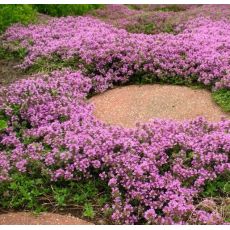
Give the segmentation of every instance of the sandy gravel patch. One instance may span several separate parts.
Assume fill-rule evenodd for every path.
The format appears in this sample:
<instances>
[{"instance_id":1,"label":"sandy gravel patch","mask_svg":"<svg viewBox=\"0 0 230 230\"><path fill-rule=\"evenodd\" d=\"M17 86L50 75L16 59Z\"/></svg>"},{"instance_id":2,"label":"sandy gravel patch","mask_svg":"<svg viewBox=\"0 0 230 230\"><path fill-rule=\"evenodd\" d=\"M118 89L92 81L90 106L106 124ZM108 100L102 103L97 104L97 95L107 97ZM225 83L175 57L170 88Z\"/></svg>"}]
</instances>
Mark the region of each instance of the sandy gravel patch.
<instances>
[{"instance_id":1,"label":"sandy gravel patch","mask_svg":"<svg viewBox=\"0 0 230 230\"><path fill-rule=\"evenodd\" d=\"M92 223L90 223L70 215L63 215L52 213L43 213L37 216L29 212L11 212L9 213L0 215L0 225L88 225Z\"/></svg>"},{"instance_id":2,"label":"sandy gravel patch","mask_svg":"<svg viewBox=\"0 0 230 230\"><path fill-rule=\"evenodd\" d=\"M105 93L92 97L89 101L95 105L95 109L94 113L97 118L109 124L116 124L125 127L134 127L136 122L146 122L154 118L182 120L194 119L198 116L202 116L211 121L219 121L221 117L230 118L230 114L224 113L220 108L212 99L209 91L202 89L194 89L184 86L162 85L154 84L156 85L144 85L140 86L134 85L121 87L106 91Z\"/></svg>"}]
</instances>

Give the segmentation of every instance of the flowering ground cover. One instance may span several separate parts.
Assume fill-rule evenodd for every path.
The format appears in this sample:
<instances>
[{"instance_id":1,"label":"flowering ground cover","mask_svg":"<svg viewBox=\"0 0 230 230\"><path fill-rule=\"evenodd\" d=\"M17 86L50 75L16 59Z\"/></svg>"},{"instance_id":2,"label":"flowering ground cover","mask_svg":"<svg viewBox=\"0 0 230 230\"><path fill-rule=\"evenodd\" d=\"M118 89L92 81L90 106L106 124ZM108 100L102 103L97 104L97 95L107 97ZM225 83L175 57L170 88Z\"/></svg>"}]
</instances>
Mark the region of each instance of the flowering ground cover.
<instances>
[{"instance_id":1,"label":"flowering ground cover","mask_svg":"<svg viewBox=\"0 0 230 230\"><path fill-rule=\"evenodd\" d=\"M53 64L62 70L36 74L31 78L18 81L8 86L0 88L0 195L5 198L0 201L2 207L42 209L42 199L51 200L50 204L57 203L60 207L72 202L84 204L84 216L94 217L93 207L89 202L96 197L94 205L103 209L103 215L118 224L224 224L229 222L229 216L220 212L214 200L206 197L219 195L225 197L229 195L229 186L230 120L224 120L214 123L207 122L202 118L184 122L178 122L171 120L156 119L146 124L137 124L136 128L131 129L107 125L93 117L93 108L85 99L93 93L103 92L114 85L132 82L153 83L159 81L181 84L201 84L213 90L221 90L225 98L224 103L228 106L228 94L230 86L229 63L230 50L228 45L230 41L229 31L230 27L228 20L216 20L209 18L199 17L187 22L180 27L178 34L161 33L156 35L134 34L89 17L67 17L53 20L45 25L33 25L27 26L15 25L9 28L3 36L4 46L22 52L25 57L23 62L19 67L23 69L32 69L45 63ZM82 185L89 193L80 192Z\"/></svg>"},{"instance_id":2,"label":"flowering ground cover","mask_svg":"<svg viewBox=\"0 0 230 230\"><path fill-rule=\"evenodd\" d=\"M9 44L11 42L16 42L20 48L25 50L26 56L23 63L20 67L27 68L33 65L41 58L52 59L54 55L58 56L61 60L66 60L76 59L75 65L93 79L93 83L98 91L102 91L112 86L113 82L119 82L123 83L128 81L130 76L137 75L149 75L147 80L151 82L157 79L166 79L171 80L178 79L182 81L195 82L200 82L205 85L212 86L216 88L230 88L229 75L229 52L228 45L230 41L229 31L230 25L227 21L213 21L209 19L202 18L198 18L187 23L185 29L177 35L166 34L168 33L154 35L138 34L133 34L129 33L124 30L117 29L110 25L87 17L65 17L67 18L55 19L47 25L33 25L26 27L17 25L9 28L5 34L5 38Z\"/></svg>"},{"instance_id":3,"label":"flowering ground cover","mask_svg":"<svg viewBox=\"0 0 230 230\"><path fill-rule=\"evenodd\" d=\"M173 33L178 33L177 25L182 25L188 21L198 17L207 17L213 20L227 19L228 20L230 19L229 12L229 5L144 5L138 4L140 5L107 5L100 9L93 11L89 12L89 14L104 21L114 25L114 26L128 30L129 32L142 33L153 34L162 32Z\"/></svg>"},{"instance_id":4,"label":"flowering ground cover","mask_svg":"<svg viewBox=\"0 0 230 230\"><path fill-rule=\"evenodd\" d=\"M183 123L172 121L156 120L148 124L139 126L135 129L125 129L107 126L96 120L92 115L92 108L82 100L91 87L91 80L79 73L73 73L68 72L56 72L49 76L38 77L34 79L23 80L1 90L1 113L7 123L1 130L1 181L9 180L13 172L30 173L38 171L45 175L49 175L51 180L80 180L89 178L96 175L102 180L106 180L111 191L111 204L106 204L106 209L112 209L112 219L117 223L135 223L146 220L151 223L165 224L182 223L224 223L218 213L197 209L193 203L206 182L226 173L229 169L228 156L230 150L229 139L230 121L224 121L212 124L200 119Z\"/></svg>"}]
</instances>

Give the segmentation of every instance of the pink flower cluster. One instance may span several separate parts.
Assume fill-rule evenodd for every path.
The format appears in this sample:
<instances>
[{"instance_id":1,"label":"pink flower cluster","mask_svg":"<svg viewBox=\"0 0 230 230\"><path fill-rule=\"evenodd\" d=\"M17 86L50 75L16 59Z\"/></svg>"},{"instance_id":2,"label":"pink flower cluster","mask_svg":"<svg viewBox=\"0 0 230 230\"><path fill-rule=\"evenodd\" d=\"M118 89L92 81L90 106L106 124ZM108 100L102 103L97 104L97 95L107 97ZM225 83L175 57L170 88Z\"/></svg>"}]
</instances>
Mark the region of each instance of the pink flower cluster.
<instances>
[{"instance_id":1,"label":"pink flower cluster","mask_svg":"<svg viewBox=\"0 0 230 230\"><path fill-rule=\"evenodd\" d=\"M195 205L195 199L202 190L205 183L230 170L229 158L230 146L230 121L223 120L217 123L209 123L200 117L193 121L181 122L157 119L145 124L137 124L136 128L130 129L106 125L96 119L92 113L94 108L84 99L93 87L92 79L79 72L72 72L66 70L62 72L54 72L48 76L36 76L32 78L19 81L7 87L0 87L0 110L8 119L8 128L0 132L0 180L10 179L11 173L16 170L23 173L30 173L32 165L36 165L42 173L50 175L51 180L65 179L70 180L85 180L93 175L98 175L98 179L106 181L111 190L112 201L104 207L112 212L111 217L114 223L131 224L144 222L154 224L191 224L198 220L201 223L212 223L221 225L224 221L217 212L203 210Z\"/></svg>"},{"instance_id":2,"label":"pink flower cluster","mask_svg":"<svg viewBox=\"0 0 230 230\"><path fill-rule=\"evenodd\" d=\"M115 28L112 26L95 19L84 17L67 17L65 18L55 19L47 25L31 25L27 27L16 25L8 29L4 36L7 44L17 41L29 51L21 67L26 68L32 65L41 57L51 58L54 54L59 56L64 60L77 57L76 65L92 79L92 83L97 91L102 91L112 86L114 82L125 82L138 72L144 72L160 79L179 77L182 79L194 79L206 85L210 85L219 88L223 87L230 88L229 58L230 54L230 49L229 45L230 41L230 23L224 20L216 21L205 18L197 18L183 25L183 29L179 34L175 35L164 33L155 35L137 34L131 34L124 30Z\"/></svg>"}]
</instances>

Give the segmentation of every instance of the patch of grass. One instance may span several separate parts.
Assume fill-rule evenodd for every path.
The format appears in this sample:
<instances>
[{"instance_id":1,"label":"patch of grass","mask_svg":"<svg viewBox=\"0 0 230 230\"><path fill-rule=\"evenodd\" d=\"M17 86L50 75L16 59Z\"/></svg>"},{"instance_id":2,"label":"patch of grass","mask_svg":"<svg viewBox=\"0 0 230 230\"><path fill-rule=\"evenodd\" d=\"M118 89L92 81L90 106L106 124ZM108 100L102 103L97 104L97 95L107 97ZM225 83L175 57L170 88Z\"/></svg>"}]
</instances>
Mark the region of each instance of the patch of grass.
<instances>
[{"instance_id":1,"label":"patch of grass","mask_svg":"<svg viewBox=\"0 0 230 230\"><path fill-rule=\"evenodd\" d=\"M218 176L215 180L207 182L202 193L200 194L204 197L229 197L230 195L230 174L228 173L225 174L220 176Z\"/></svg>"},{"instance_id":2,"label":"patch of grass","mask_svg":"<svg viewBox=\"0 0 230 230\"><path fill-rule=\"evenodd\" d=\"M184 11L185 9L183 6L175 4L171 4L173 5L167 5L162 7L158 7L154 9L157 11L168 12L172 11L170 12L177 12Z\"/></svg>"},{"instance_id":3,"label":"patch of grass","mask_svg":"<svg viewBox=\"0 0 230 230\"><path fill-rule=\"evenodd\" d=\"M28 209L32 210L36 212L44 211L46 209L41 205L40 201L39 201L43 194L47 193L50 189L49 187L46 187L47 183L48 182L43 179L39 178L30 178L30 177L23 174L15 173L11 175L12 179L11 181L7 182L1 182L0 193L1 197L0 202L0 206L3 208L8 209Z\"/></svg>"},{"instance_id":4,"label":"patch of grass","mask_svg":"<svg viewBox=\"0 0 230 230\"><path fill-rule=\"evenodd\" d=\"M126 5L129 9L134 10L141 10L141 5L137 4L128 4Z\"/></svg>"},{"instance_id":5,"label":"patch of grass","mask_svg":"<svg viewBox=\"0 0 230 230\"><path fill-rule=\"evenodd\" d=\"M139 24L129 25L127 28L128 31L133 33L137 33L141 32L147 34L153 34L156 28L156 25L153 23L145 23L143 24Z\"/></svg>"},{"instance_id":6,"label":"patch of grass","mask_svg":"<svg viewBox=\"0 0 230 230\"><path fill-rule=\"evenodd\" d=\"M51 59L50 59L43 57L39 58L32 66L27 69L26 68L26 73L29 74L41 72L39 73L49 73L55 70L60 70L64 68L70 68L74 70L76 70L78 67L79 60L76 57L69 59L64 60L56 55L53 55Z\"/></svg>"},{"instance_id":7,"label":"patch of grass","mask_svg":"<svg viewBox=\"0 0 230 230\"><path fill-rule=\"evenodd\" d=\"M229 112L230 112L230 90L228 89L221 89L216 91L215 90L212 94L212 97L217 104L224 110L222 111Z\"/></svg>"},{"instance_id":8,"label":"patch of grass","mask_svg":"<svg viewBox=\"0 0 230 230\"><path fill-rule=\"evenodd\" d=\"M209 87L197 82L197 77L195 76L191 76L185 79L185 78L179 76L175 76L171 77L167 76L159 77L153 74L151 74L143 72L136 72L132 77L131 75L130 79L129 83L134 84L156 84L154 83L161 84L167 84L180 85L184 85L195 88L206 88L210 89L210 87Z\"/></svg>"},{"instance_id":9,"label":"patch of grass","mask_svg":"<svg viewBox=\"0 0 230 230\"><path fill-rule=\"evenodd\" d=\"M8 127L7 125L7 121L3 120L0 120L0 132L4 130Z\"/></svg>"},{"instance_id":10,"label":"patch of grass","mask_svg":"<svg viewBox=\"0 0 230 230\"><path fill-rule=\"evenodd\" d=\"M164 24L162 31L166 33L174 33L174 28L172 24L171 23L168 23Z\"/></svg>"},{"instance_id":11,"label":"patch of grass","mask_svg":"<svg viewBox=\"0 0 230 230\"><path fill-rule=\"evenodd\" d=\"M4 46L0 46L0 59L10 61L20 61L24 59L27 53L27 52L26 48L20 47L16 50L12 51L8 49L3 47Z\"/></svg>"},{"instance_id":12,"label":"patch of grass","mask_svg":"<svg viewBox=\"0 0 230 230\"><path fill-rule=\"evenodd\" d=\"M100 214L100 211L104 204L110 200L110 192L106 183L98 180L96 177L89 179L86 181L64 181L50 182L49 177L40 169L41 165L31 165L30 175L22 173L16 172L11 175L12 180L1 182L0 190L0 207L5 209L26 210L31 210L36 213L55 209L62 210L70 208L77 208L83 216L91 219Z\"/></svg>"},{"instance_id":13,"label":"patch of grass","mask_svg":"<svg viewBox=\"0 0 230 230\"><path fill-rule=\"evenodd\" d=\"M60 16L78 15L82 15L93 9L97 9L103 6L102 4L38 4L33 6L38 12L46 14L53 16L62 17Z\"/></svg>"},{"instance_id":14,"label":"patch of grass","mask_svg":"<svg viewBox=\"0 0 230 230\"><path fill-rule=\"evenodd\" d=\"M95 213L93 207L90 203L85 203L84 206L83 216L87 217L91 219L95 216Z\"/></svg>"},{"instance_id":15,"label":"patch of grass","mask_svg":"<svg viewBox=\"0 0 230 230\"><path fill-rule=\"evenodd\" d=\"M2 4L0 8L0 33L4 32L7 27L8 27L14 23L17 23L28 24L36 21L36 10L31 6L33 5L19 4L9 4L11 5Z\"/></svg>"}]
</instances>

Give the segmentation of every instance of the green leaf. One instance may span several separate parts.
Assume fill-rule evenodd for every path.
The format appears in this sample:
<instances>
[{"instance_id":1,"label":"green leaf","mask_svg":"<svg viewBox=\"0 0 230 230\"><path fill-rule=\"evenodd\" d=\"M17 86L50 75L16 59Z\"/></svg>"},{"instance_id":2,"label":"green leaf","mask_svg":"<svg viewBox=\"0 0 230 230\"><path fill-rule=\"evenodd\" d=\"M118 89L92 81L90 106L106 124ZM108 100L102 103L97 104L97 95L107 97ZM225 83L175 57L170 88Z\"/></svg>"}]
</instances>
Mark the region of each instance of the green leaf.
<instances>
[{"instance_id":1,"label":"green leaf","mask_svg":"<svg viewBox=\"0 0 230 230\"><path fill-rule=\"evenodd\" d=\"M93 218L95 215L92 205L90 203L86 203L84 206L83 216L90 218Z\"/></svg>"},{"instance_id":2,"label":"green leaf","mask_svg":"<svg viewBox=\"0 0 230 230\"><path fill-rule=\"evenodd\" d=\"M214 91L212 94L212 96L214 100L223 110L223 111L228 112L230 112L230 90L228 89L219 89L221 90Z\"/></svg>"},{"instance_id":3,"label":"green leaf","mask_svg":"<svg viewBox=\"0 0 230 230\"><path fill-rule=\"evenodd\" d=\"M0 131L1 131L7 128L8 126L7 127L7 122L4 120L0 120Z\"/></svg>"}]
</instances>

